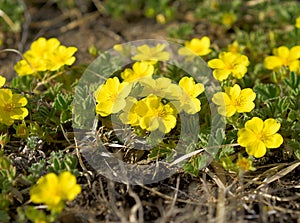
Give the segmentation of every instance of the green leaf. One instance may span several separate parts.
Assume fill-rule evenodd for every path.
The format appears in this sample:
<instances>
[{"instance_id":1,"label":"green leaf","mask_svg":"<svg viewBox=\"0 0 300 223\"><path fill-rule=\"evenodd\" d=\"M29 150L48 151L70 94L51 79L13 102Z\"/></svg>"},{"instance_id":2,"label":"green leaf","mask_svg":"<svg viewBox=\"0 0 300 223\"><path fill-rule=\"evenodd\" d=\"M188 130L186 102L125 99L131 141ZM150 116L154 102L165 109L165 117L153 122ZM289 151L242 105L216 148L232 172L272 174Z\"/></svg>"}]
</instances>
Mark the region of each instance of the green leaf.
<instances>
[{"instance_id":1,"label":"green leaf","mask_svg":"<svg viewBox=\"0 0 300 223\"><path fill-rule=\"evenodd\" d=\"M189 163L188 163L184 165L184 171L192 175L192 176L196 176L198 175L198 171L195 167L195 166Z\"/></svg>"},{"instance_id":2,"label":"green leaf","mask_svg":"<svg viewBox=\"0 0 300 223\"><path fill-rule=\"evenodd\" d=\"M64 111L68 110L70 105L71 105L73 99L72 98L70 95L68 95L60 93L60 94L57 95L54 101L54 105L53 105L56 109Z\"/></svg>"},{"instance_id":3,"label":"green leaf","mask_svg":"<svg viewBox=\"0 0 300 223\"><path fill-rule=\"evenodd\" d=\"M219 128L218 130L217 128L215 139L217 145L221 145L225 139L226 137L224 129Z\"/></svg>"},{"instance_id":4,"label":"green leaf","mask_svg":"<svg viewBox=\"0 0 300 223\"><path fill-rule=\"evenodd\" d=\"M149 155L148 154L148 159L153 160L160 159L158 158L163 158L171 154L172 153L172 149L167 147L156 147L151 149Z\"/></svg>"},{"instance_id":5,"label":"green leaf","mask_svg":"<svg viewBox=\"0 0 300 223\"><path fill-rule=\"evenodd\" d=\"M288 146L292 148L294 151L294 153L298 160L299 159L300 161L300 143L297 141L293 141L295 140L291 141L288 143Z\"/></svg>"},{"instance_id":6,"label":"green leaf","mask_svg":"<svg viewBox=\"0 0 300 223\"><path fill-rule=\"evenodd\" d=\"M291 72L290 76L289 78L285 78L284 81L291 89L295 90L300 88L300 76L295 73L296 72Z\"/></svg>"},{"instance_id":7,"label":"green leaf","mask_svg":"<svg viewBox=\"0 0 300 223\"><path fill-rule=\"evenodd\" d=\"M0 210L0 222L5 222L3 223L8 222L9 222L10 218L7 212L3 210Z\"/></svg>"},{"instance_id":8,"label":"green leaf","mask_svg":"<svg viewBox=\"0 0 300 223\"><path fill-rule=\"evenodd\" d=\"M54 158L53 162L53 166L56 173L57 172L59 171L61 166L59 161L58 158Z\"/></svg>"},{"instance_id":9,"label":"green leaf","mask_svg":"<svg viewBox=\"0 0 300 223\"><path fill-rule=\"evenodd\" d=\"M260 84L254 87L254 91L259 95L262 100L267 100L275 98L279 96L280 94L280 88L277 86L273 84Z\"/></svg>"},{"instance_id":10,"label":"green leaf","mask_svg":"<svg viewBox=\"0 0 300 223\"><path fill-rule=\"evenodd\" d=\"M230 146L226 146L221 149L220 150L219 159L223 158L221 157L226 157L231 155L236 152L235 151L234 147Z\"/></svg>"}]
</instances>

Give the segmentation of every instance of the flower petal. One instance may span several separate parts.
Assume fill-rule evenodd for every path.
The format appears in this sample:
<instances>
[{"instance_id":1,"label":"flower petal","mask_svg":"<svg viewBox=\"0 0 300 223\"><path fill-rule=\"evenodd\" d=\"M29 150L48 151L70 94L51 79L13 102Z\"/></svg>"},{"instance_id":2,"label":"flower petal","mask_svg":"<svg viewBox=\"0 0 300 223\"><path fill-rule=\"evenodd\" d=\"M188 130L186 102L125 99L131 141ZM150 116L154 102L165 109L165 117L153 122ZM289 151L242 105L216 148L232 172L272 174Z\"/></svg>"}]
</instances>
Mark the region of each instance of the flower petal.
<instances>
[{"instance_id":1,"label":"flower petal","mask_svg":"<svg viewBox=\"0 0 300 223\"><path fill-rule=\"evenodd\" d=\"M267 148L276 148L280 147L280 146L283 142L283 137L278 133L275 134L270 136L269 136L265 138L264 139L264 144L265 144Z\"/></svg>"},{"instance_id":2,"label":"flower petal","mask_svg":"<svg viewBox=\"0 0 300 223\"><path fill-rule=\"evenodd\" d=\"M300 46L295 46L290 49L289 59L292 60L296 60L300 58Z\"/></svg>"},{"instance_id":3,"label":"flower petal","mask_svg":"<svg viewBox=\"0 0 300 223\"><path fill-rule=\"evenodd\" d=\"M275 134L280 128L281 124L274 119L271 118L264 121L263 133L265 136L269 136Z\"/></svg>"},{"instance_id":4,"label":"flower petal","mask_svg":"<svg viewBox=\"0 0 300 223\"><path fill-rule=\"evenodd\" d=\"M245 128L252 131L253 133L257 134L261 134L263 130L264 124L263 120L257 117L253 117L253 118L245 123Z\"/></svg>"},{"instance_id":5,"label":"flower petal","mask_svg":"<svg viewBox=\"0 0 300 223\"><path fill-rule=\"evenodd\" d=\"M248 147L246 146L253 144L257 139L256 135L251 131L245 128L243 128L238 131L238 141L237 139L238 144L244 147Z\"/></svg>"},{"instance_id":6,"label":"flower petal","mask_svg":"<svg viewBox=\"0 0 300 223\"><path fill-rule=\"evenodd\" d=\"M1 87L5 84L6 80L6 78L2 76L0 76L0 87Z\"/></svg>"},{"instance_id":7,"label":"flower petal","mask_svg":"<svg viewBox=\"0 0 300 223\"><path fill-rule=\"evenodd\" d=\"M235 100L240 96L241 90L240 86L237 84L234 85L234 86L230 88L229 93L229 94L231 98L231 99Z\"/></svg>"},{"instance_id":8,"label":"flower petal","mask_svg":"<svg viewBox=\"0 0 300 223\"><path fill-rule=\"evenodd\" d=\"M209 61L208 60L208 65L210 68L217 69L223 69L225 66L224 62L220 59L213 59Z\"/></svg>"},{"instance_id":9,"label":"flower petal","mask_svg":"<svg viewBox=\"0 0 300 223\"><path fill-rule=\"evenodd\" d=\"M221 69L217 69L213 71L213 74L215 78L216 79L220 81L222 81L228 78L228 77L231 72L230 70L226 69L225 70Z\"/></svg>"},{"instance_id":10,"label":"flower petal","mask_svg":"<svg viewBox=\"0 0 300 223\"><path fill-rule=\"evenodd\" d=\"M266 57L264 61L264 66L267 68L265 69L273 70L279 68L283 65L279 57L275 56L269 56L267 57Z\"/></svg>"},{"instance_id":11,"label":"flower petal","mask_svg":"<svg viewBox=\"0 0 300 223\"><path fill-rule=\"evenodd\" d=\"M266 147L264 143L258 140L259 141L256 141L252 144L247 146L246 148L246 152L250 155L254 156L256 158L260 158L266 154Z\"/></svg>"}]
</instances>

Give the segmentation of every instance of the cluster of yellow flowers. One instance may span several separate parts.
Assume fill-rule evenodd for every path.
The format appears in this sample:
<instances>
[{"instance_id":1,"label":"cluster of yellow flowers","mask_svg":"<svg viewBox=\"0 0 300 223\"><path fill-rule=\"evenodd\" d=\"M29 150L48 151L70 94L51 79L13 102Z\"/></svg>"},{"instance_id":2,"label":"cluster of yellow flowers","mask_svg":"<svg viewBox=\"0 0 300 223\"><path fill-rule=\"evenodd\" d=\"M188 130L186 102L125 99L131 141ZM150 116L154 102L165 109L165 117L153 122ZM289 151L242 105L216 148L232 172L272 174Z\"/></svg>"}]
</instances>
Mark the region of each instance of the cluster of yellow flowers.
<instances>
[{"instance_id":1,"label":"cluster of yellow flowers","mask_svg":"<svg viewBox=\"0 0 300 223\"><path fill-rule=\"evenodd\" d=\"M257 117L255 117L245 123L245 127L238 131L238 144L245 147L248 154L257 158L264 156L266 152L266 148L278 148L283 142L282 136L277 132L280 128L280 124L276 120L271 118L264 121ZM255 92L249 88L241 89L238 84L235 84L231 87L225 87L225 92L218 92L213 96L212 100L218 107L219 114L226 117L231 117L237 113L251 112L255 107L254 101L256 97ZM208 66L214 69L213 74L216 79L220 81L224 81L230 77L238 79L243 78L247 71L247 67L249 63L248 57L239 53L243 50L236 41L230 45L228 47L229 52L221 52L219 55L219 59L213 59L208 62ZM279 68L284 65L287 66L291 66L292 70L298 69L299 65L300 50L296 46L289 52L288 48L282 47L274 51L276 56L268 57L265 60L266 68L270 69Z\"/></svg>"},{"instance_id":2,"label":"cluster of yellow flowers","mask_svg":"<svg viewBox=\"0 0 300 223\"><path fill-rule=\"evenodd\" d=\"M46 204L48 209L52 211L57 213L61 212L64 207L64 202L68 200L71 201L75 199L77 195L81 192L81 188L76 182L76 177L67 171L60 173L58 176L54 173L49 173L38 180L36 185L31 188L30 193L30 198L33 203L42 203Z\"/></svg>"},{"instance_id":3,"label":"cluster of yellow flowers","mask_svg":"<svg viewBox=\"0 0 300 223\"><path fill-rule=\"evenodd\" d=\"M165 77L161 77L156 79L153 78L154 70L154 65L159 61L166 61L170 59L170 54L164 50L165 44L157 44L154 48L147 45L143 45L136 48L137 54L131 58L136 61L131 68L126 68L120 75L123 80L121 83L118 77L108 78L106 82L98 87L94 94L97 103L95 111L103 117L120 112L120 120L125 124L129 124L132 126L137 126L148 131L153 131L158 130L165 133L170 132L176 125L178 112L184 111L189 114L194 114L200 111L201 107L200 101L197 97L204 91L204 87L201 83L196 83L192 77L183 77L178 84L172 83L171 79ZM129 94L134 89L140 89L138 98ZM117 47L118 51L122 50Z\"/></svg>"},{"instance_id":4,"label":"cluster of yellow flowers","mask_svg":"<svg viewBox=\"0 0 300 223\"><path fill-rule=\"evenodd\" d=\"M12 125L13 124L15 120L23 120L28 114L28 110L24 107L27 103L27 99L23 96L20 94L13 94L12 90L8 89L2 88L6 82L6 78L1 76L0 77L0 123L2 123L8 126Z\"/></svg>"},{"instance_id":5,"label":"cluster of yellow flowers","mask_svg":"<svg viewBox=\"0 0 300 223\"><path fill-rule=\"evenodd\" d=\"M148 131L153 131L158 130L168 134L176 125L178 112L184 111L189 114L194 114L200 111L201 107L200 101L197 97L204 91L204 86L199 83L196 84L192 77L184 77L179 81L179 85L173 84L171 79L164 77L153 79L152 77L154 70L153 65L148 62L143 61L139 62L135 62L132 69L130 68L125 69L121 74L123 81L121 84L118 77L109 78L105 83L99 86L94 95L97 103L95 111L103 117L120 112L120 120L125 124L129 124L132 126L137 126ZM141 89L138 98L131 96L130 93L134 89Z\"/></svg>"},{"instance_id":6,"label":"cluster of yellow flowers","mask_svg":"<svg viewBox=\"0 0 300 223\"><path fill-rule=\"evenodd\" d=\"M39 77L38 72L45 71L55 71L59 69L65 65L71 65L75 62L75 58L73 55L78 49L74 47L68 47L61 45L59 41L55 38L45 39L44 37L40 37L35 41L31 45L30 50L26 51L23 55L23 59L16 64L14 68L17 73L21 76L28 75L33 75Z\"/></svg>"},{"instance_id":7,"label":"cluster of yellow flowers","mask_svg":"<svg viewBox=\"0 0 300 223\"><path fill-rule=\"evenodd\" d=\"M238 144L245 147L248 154L257 158L264 156L266 152L266 148L278 148L283 142L282 136L276 132L280 129L280 124L276 120L271 118L264 121L257 117L255 117L245 123L245 127L238 131ZM219 92L213 95L212 101L218 106L218 113L226 117L231 117L237 113L251 112L255 107L254 101L256 97L255 92L249 88L241 89L238 84L235 84L231 87L225 87L225 92ZM243 50L236 41L228 46L229 52L221 52L218 59L213 59L208 62L208 66L214 69L213 74L218 81L223 81L230 77L237 79L243 78L247 71L247 67L249 63L248 57L239 53ZM290 50L286 47L280 47L274 50L275 56L270 56L265 59L265 66L269 69L278 69L283 66L288 66L293 71L299 69L300 46L296 46Z\"/></svg>"},{"instance_id":8,"label":"cluster of yellow flowers","mask_svg":"<svg viewBox=\"0 0 300 223\"><path fill-rule=\"evenodd\" d=\"M125 124L129 124L132 126L137 126L148 131L153 131L158 130L168 134L176 125L178 113L183 112L190 114L195 114L201 110L201 102L197 97L204 92L204 86L200 83L196 83L192 77L183 77L178 84L172 82L170 78L162 77L155 79L152 77L155 69L155 64L159 61L167 61L170 57L169 53L164 51L165 45L159 44L152 48L147 45L140 46L136 48L137 54L131 58L136 61L131 68L127 68L122 72L120 76L123 80L121 83L118 77L109 78L105 83L100 86L95 93L96 103L96 112L104 117L113 114L120 113L119 118ZM264 121L257 117L254 118L246 122L245 127L239 130L238 135L238 142L241 146L245 147L248 154L257 158L266 154L266 148L278 148L283 142L281 135L277 133L281 125L274 119L268 119ZM229 52L221 52L218 59L213 59L208 62L209 67L213 68L213 76L219 81L241 79L246 74L249 63L248 57L240 53L244 50L237 42L233 42L228 48ZM254 102L256 95L252 89L248 88L242 89L237 83L232 86L225 87L224 92L218 92L212 97L212 102L218 106L218 112L223 116L228 118L238 113L251 112L255 106ZM190 59L196 56L202 56L207 55L211 52L210 45L210 39L206 36L200 39L195 38L185 43L185 47L179 49L177 54L185 56ZM139 93L139 97L135 97L130 94L133 89L141 89ZM292 50L292 54L298 51L298 46ZM123 51L119 46L114 48L121 52ZM294 59L295 55L290 57Z\"/></svg>"}]
</instances>

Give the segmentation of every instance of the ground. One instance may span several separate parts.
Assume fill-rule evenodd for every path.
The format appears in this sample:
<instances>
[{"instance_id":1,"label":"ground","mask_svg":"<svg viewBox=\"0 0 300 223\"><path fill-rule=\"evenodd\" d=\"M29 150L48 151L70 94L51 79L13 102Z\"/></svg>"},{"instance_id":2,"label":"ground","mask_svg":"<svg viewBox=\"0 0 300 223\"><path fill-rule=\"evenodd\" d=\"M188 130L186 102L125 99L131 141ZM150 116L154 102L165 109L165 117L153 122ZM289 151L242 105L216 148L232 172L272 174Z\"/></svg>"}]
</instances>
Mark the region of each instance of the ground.
<instances>
[{"instance_id":1,"label":"ground","mask_svg":"<svg viewBox=\"0 0 300 223\"><path fill-rule=\"evenodd\" d=\"M300 189L299 162L288 163L288 159L283 159L280 151L275 151L272 158L266 158L264 164L254 173L249 173L239 176L225 171L217 164L208 165L196 178L179 170L170 177L154 184L146 185L127 185L109 180L92 169L82 156L79 169L85 174L78 178L84 191L73 202L69 202L66 209L62 213L58 220L63 223L72 222L82 223L90 222L219 222L300 222ZM88 9L74 9L62 11L54 4L44 4L36 2L28 5L28 14L32 21L26 21L21 34L3 33L5 41L2 48L14 48L23 52L28 49L32 41L41 36L48 37L56 37L65 45L78 47L76 64L90 64L95 58L87 52L92 45L102 51L112 48L115 44L144 39L169 39L167 28L178 26L178 21L173 21L165 25L159 24L153 19L145 18L136 19L134 14L122 19L115 19L100 13L94 8ZM209 36L212 42L225 45L231 42L229 31L218 25L209 25L188 15L182 16L182 21L194 23L194 32L191 37ZM12 53L1 53L1 74L11 79L14 75L13 66L20 56ZM277 159L275 165L272 159Z\"/></svg>"}]
</instances>

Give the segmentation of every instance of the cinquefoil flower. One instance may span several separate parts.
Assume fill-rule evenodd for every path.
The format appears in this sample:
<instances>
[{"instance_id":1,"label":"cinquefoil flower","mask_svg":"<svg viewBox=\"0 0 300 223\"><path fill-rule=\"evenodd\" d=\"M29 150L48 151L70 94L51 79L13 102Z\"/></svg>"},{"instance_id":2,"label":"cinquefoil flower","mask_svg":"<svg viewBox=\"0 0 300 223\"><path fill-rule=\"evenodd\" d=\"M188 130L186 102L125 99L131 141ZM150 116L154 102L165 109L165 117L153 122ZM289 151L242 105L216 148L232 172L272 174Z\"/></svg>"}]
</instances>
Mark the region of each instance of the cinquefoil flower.
<instances>
[{"instance_id":1,"label":"cinquefoil flower","mask_svg":"<svg viewBox=\"0 0 300 223\"><path fill-rule=\"evenodd\" d=\"M9 89L0 89L0 123L2 123L8 126L12 125L13 124L15 120L23 120L28 114L28 110L24 107L27 103L27 99L23 96L20 94L13 94L11 90Z\"/></svg>"},{"instance_id":2,"label":"cinquefoil flower","mask_svg":"<svg viewBox=\"0 0 300 223\"><path fill-rule=\"evenodd\" d=\"M238 160L236 162L236 167L237 167L239 171L244 172L248 171L252 171L256 170L254 166L253 168L253 160L251 158L247 158L245 157L239 156Z\"/></svg>"},{"instance_id":3,"label":"cinquefoil flower","mask_svg":"<svg viewBox=\"0 0 300 223\"><path fill-rule=\"evenodd\" d=\"M224 25L229 28L233 26L232 25L236 22L237 19L235 14L231 12L227 12L229 13L225 13L222 15L222 19L221 20L223 25Z\"/></svg>"},{"instance_id":4,"label":"cinquefoil flower","mask_svg":"<svg viewBox=\"0 0 300 223\"><path fill-rule=\"evenodd\" d=\"M204 92L204 88L203 84L199 83L195 83L194 79L191 77L183 77L179 82L179 86L175 85L170 86L168 90L170 91L169 95L173 104L179 112L183 110L184 111L189 114L194 114L200 111L201 109L201 103L199 99L197 98L200 94Z\"/></svg>"},{"instance_id":5,"label":"cinquefoil flower","mask_svg":"<svg viewBox=\"0 0 300 223\"><path fill-rule=\"evenodd\" d=\"M105 84L100 85L94 94L97 103L96 108L96 113L100 114L103 117L107 116L113 113L117 113L123 109L125 107L126 103L125 99L129 94L131 90L131 85L125 82L121 83L120 83L118 77L113 77L115 78L111 78L107 79Z\"/></svg>"},{"instance_id":6,"label":"cinquefoil flower","mask_svg":"<svg viewBox=\"0 0 300 223\"><path fill-rule=\"evenodd\" d=\"M280 128L280 124L274 119L270 118L264 121L257 117L255 117L245 123L245 127L238 131L238 142L240 146L246 147L246 152L250 155L259 158L265 155L267 148L278 148L283 143L283 139L281 135L277 132Z\"/></svg>"},{"instance_id":7,"label":"cinquefoil flower","mask_svg":"<svg viewBox=\"0 0 300 223\"><path fill-rule=\"evenodd\" d=\"M245 112L249 112L253 110L255 106L253 102L256 96L255 92L252 89L248 88L241 90L240 86L236 84L232 87L230 87L225 90L225 92L219 92L213 95L212 102L219 106L218 109L219 114L223 115L224 116L229 117L233 116L236 112L241 113Z\"/></svg>"},{"instance_id":8,"label":"cinquefoil flower","mask_svg":"<svg viewBox=\"0 0 300 223\"><path fill-rule=\"evenodd\" d=\"M144 44L144 45L137 47L136 50L137 54L131 58L133 59L131 60L140 61L145 61L149 63L154 64L158 62L159 61L166 61L170 59L170 53L163 50L167 46L164 44L158 44L154 47L149 47L148 45Z\"/></svg>"},{"instance_id":9,"label":"cinquefoil flower","mask_svg":"<svg viewBox=\"0 0 300 223\"><path fill-rule=\"evenodd\" d=\"M221 52L219 55L219 59L213 59L208 62L209 67L214 69L213 74L216 79L220 81L227 79L230 75L238 79L244 78L243 77L247 71L247 66L249 65L249 61L247 56L236 53L228 52Z\"/></svg>"},{"instance_id":10,"label":"cinquefoil flower","mask_svg":"<svg viewBox=\"0 0 300 223\"><path fill-rule=\"evenodd\" d=\"M77 50L77 48L73 47L68 47L60 45L51 55L50 53L48 56L49 61L48 68L51 72L52 71L58 70L60 68L65 65L71 66L75 61L77 59L73 56L74 54Z\"/></svg>"},{"instance_id":11,"label":"cinquefoil flower","mask_svg":"<svg viewBox=\"0 0 300 223\"><path fill-rule=\"evenodd\" d=\"M126 101L126 105L125 106L122 110L123 111L119 116L119 117L123 124L129 124L132 126L139 126L140 117L138 115L135 111L135 109L138 103L137 99L133 97L129 96L128 96L125 101Z\"/></svg>"},{"instance_id":12,"label":"cinquefoil flower","mask_svg":"<svg viewBox=\"0 0 300 223\"><path fill-rule=\"evenodd\" d=\"M280 47L273 49L273 52L274 56L267 56L264 61L264 64L267 69L276 71L280 69L280 68L284 66L289 68L290 71L296 71L299 69L300 65L300 60L299 62L300 54L300 46L295 46L290 49L285 46L280 46Z\"/></svg>"},{"instance_id":13,"label":"cinquefoil flower","mask_svg":"<svg viewBox=\"0 0 300 223\"><path fill-rule=\"evenodd\" d=\"M81 187L76 182L76 177L69 172L61 172L58 176L53 173L49 173L38 180L36 185L33 186L30 191L30 198L33 203L42 203L46 204L49 210L56 212L61 212L64 207L64 202L67 200L71 201L75 199L77 195L81 192Z\"/></svg>"},{"instance_id":14,"label":"cinquefoil flower","mask_svg":"<svg viewBox=\"0 0 300 223\"><path fill-rule=\"evenodd\" d=\"M132 67L132 69L128 68L125 69L121 74L121 76L125 83L126 82L135 82L140 80L144 78L147 78L152 77L152 76L154 72L154 66L151 64L147 62L143 61L139 62L135 62Z\"/></svg>"},{"instance_id":15,"label":"cinquefoil flower","mask_svg":"<svg viewBox=\"0 0 300 223\"><path fill-rule=\"evenodd\" d=\"M161 102L161 98L154 95L150 95L145 98L137 102L135 107L132 112L136 113L138 115L139 119L139 124L142 129L145 129L149 131L153 131L158 130L162 132L167 133L171 131L176 125L177 118L176 120L177 113L176 110L170 103L164 104Z\"/></svg>"},{"instance_id":16,"label":"cinquefoil flower","mask_svg":"<svg viewBox=\"0 0 300 223\"><path fill-rule=\"evenodd\" d=\"M200 39L196 38L194 38L190 41L186 41L185 43L185 47L179 49L178 51L179 55L192 56L192 57L196 55L195 54L199 56L203 56L207 55L211 52L210 45L210 41L209 37L205 36Z\"/></svg>"},{"instance_id":17,"label":"cinquefoil flower","mask_svg":"<svg viewBox=\"0 0 300 223\"><path fill-rule=\"evenodd\" d=\"M60 45L60 42L55 38L45 39L43 36L35 41L31 45L30 50L26 51L23 55L25 59L20 60L14 67L15 71L21 76L28 75L40 76L36 72L49 70L54 71L59 69L65 65L71 65L75 62L75 58L73 55L78 49L74 47L67 47Z\"/></svg>"},{"instance_id":18,"label":"cinquefoil flower","mask_svg":"<svg viewBox=\"0 0 300 223\"><path fill-rule=\"evenodd\" d=\"M228 45L227 48L228 52L237 53L242 53L245 47L244 46L240 46L238 42L236 41L234 41L234 42Z\"/></svg>"},{"instance_id":19,"label":"cinquefoil flower","mask_svg":"<svg viewBox=\"0 0 300 223\"><path fill-rule=\"evenodd\" d=\"M163 77L156 79L149 79L141 80L140 83L143 87L143 89L140 95L141 97L147 96L151 94L153 94L162 98L166 98L168 99L170 95L169 96L170 92L169 93L168 89L172 84L172 83L171 79Z\"/></svg>"}]
</instances>

